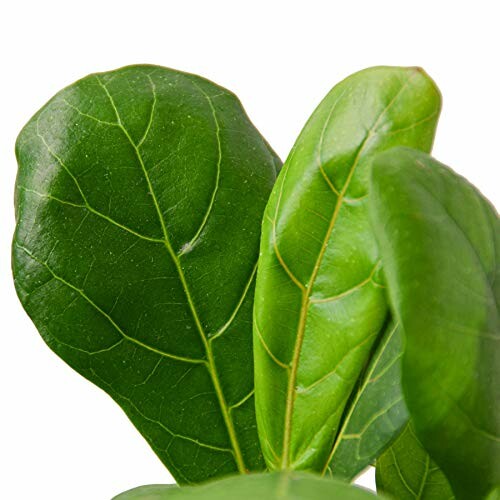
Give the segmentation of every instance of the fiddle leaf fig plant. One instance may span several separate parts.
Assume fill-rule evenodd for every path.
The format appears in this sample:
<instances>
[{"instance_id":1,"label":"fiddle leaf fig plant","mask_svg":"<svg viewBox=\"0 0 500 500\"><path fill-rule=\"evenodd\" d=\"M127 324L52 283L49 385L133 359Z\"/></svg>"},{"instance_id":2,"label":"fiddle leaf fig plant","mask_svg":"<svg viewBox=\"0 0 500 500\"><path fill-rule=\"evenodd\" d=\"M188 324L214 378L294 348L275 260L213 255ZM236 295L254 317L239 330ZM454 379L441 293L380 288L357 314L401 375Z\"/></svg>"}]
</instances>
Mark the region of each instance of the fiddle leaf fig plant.
<instances>
[{"instance_id":1,"label":"fiddle leaf fig plant","mask_svg":"<svg viewBox=\"0 0 500 500\"><path fill-rule=\"evenodd\" d=\"M233 93L198 76L156 66L139 65L87 76L58 93L24 127L17 140L16 224L12 261L15 284L21 302L49 347L73 368L109 394L119 404L180 485L147 485L118 495L115 500L211 499L258 498L273 500L369 499L376 495L349 483L375 462L379 498L438 500L480 500L500 496L500 322L498 314L500 271L500 222L495 208L465 180L429 156L441 107L441 96L433 80L420 68L376 67L356 73L335 86L315 110L283 164L251 122Z\"/></svg>"},{"instance_id":2,"label":"fiddle leaf fig plant","mask_svg":"<svg viewBox=\"0 0 500 500\"><path fill-rule=\"evenodd\" d=\"M13 247L13 269L19 297L48 345L72 367L110 394L119 403L179 483L193 483L218 475L264 468L258 442L253 405L252 304L262 213L275 179L279 160L249 121L235 95L200 77L158 67L136 66L84 78L60 92L30 120L19 136L16 146L19 170L16 186L17 227Z\"/></svg>"},{"instance_id":3,"label":"fiddle leaf fig plant","mask_svg":"<svg viewBox=\"0 0 500 500\"><path fill-rule=\"evenodd\" d=\"M329 498L347 500L369 500L377 497L375 495L363 489L351 486L343 482L325 479L309 473L286 471L232 477L195 487L175 488L163 485L140 487L117 496L112 500L168 500L172 499L201 500L253 500L257 498L268 500L278 499L303 500L320 500Z\"/></svg>"},{"instance_id":4,"label":"fiddle leaf fig plant","mask_svg":"<svg viewBox=\"0 0 500 500\"><path fill-rule=\"evenodd\" d=\"M379 445L368 453L362 441L379 419L389 426L388 439L404 424L406 416L398 404L401 398L382 391L382 399L369 391L363 392L363 410L356 411L351 406L362 402L355 395L357 383L364 384L363 370L381 336L392 334L393 326L387 326L388 308L379 253L368 215L369 168L375 154L396 145L407 145L427 151L431 149L441 104L439 92L427 75L417 68L379 68L361 71L335 86L315 111L294 145L271 196L264 215L255 304L254 331L256 410L263 453L270 470L286 468L336 472L338 455L346 438L352 448L364 448L350 451L352 470L344 474L351 478L367 466L388 442L375 430Z\"/></svg>"},{"instance_id":5,"label":"fiddle leaf fig plant","mask_svg":"<svg viewBox=\"0 0 500 500\"><path fill-rule=\"evenodd\" d=\"M500 299L500 220L493 206L468 182L426 154L405 148L396 148L377 157L373 165L370 203L375 232L378 239L391 302L394 313L401 323L406 338L402 369L403 390L417 436L431 456L446 475L458 499L484 498L492 488L500 485L500 321L498 310Z\"/></svg>"}]
</instances>

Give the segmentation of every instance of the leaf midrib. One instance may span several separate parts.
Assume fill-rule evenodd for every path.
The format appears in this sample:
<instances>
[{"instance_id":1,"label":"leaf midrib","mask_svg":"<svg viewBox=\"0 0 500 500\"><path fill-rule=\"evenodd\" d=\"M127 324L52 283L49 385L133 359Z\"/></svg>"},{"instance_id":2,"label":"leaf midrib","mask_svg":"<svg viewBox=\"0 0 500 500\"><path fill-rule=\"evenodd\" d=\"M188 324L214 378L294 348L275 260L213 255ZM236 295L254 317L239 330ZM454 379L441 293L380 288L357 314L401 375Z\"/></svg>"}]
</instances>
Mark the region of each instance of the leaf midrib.
<instances>
[{"instance_id":1,"label":"leaf midrib","mask_svg":"<svg viewBox=\"0 0 500 500\"><path fill-rule=\"evenodd\" d=\"M54 278L78 293L101 314L105 317L124 339L161 356L190 363L204 364L210 374L221 409L233 450L233 455L241 472L247 472L243 462L241 453L230 414L233 407L228 407L219 382L211 347L211 342L223 334L233 321L246 297L256 273L256 263L240 298L228 321L209 338L205 334L193 303L181 266L169 240L164 221L151 185L141 154L122 121L113 99L108 90L96 75L98 82L105 92L114 110L117 122L102 121L91 115L87 114L63 99L66 104L79 114L104 125L120 128L133 148L145 176L150 192L154 198L155 206L163 232L164 238L155 238L143 235L105 215L90 205L76 177L57 154L53 151L39 130L39 114L36 124L36 134L48 151L56 160L73 181L83 201L83 205L60 199L47 193L41 193L19 185L24 191L71 206L84 209L141 239L156 243L165 244L167 250L174 262L190 307L207 354L207 359L194 359L161 351L126 334L108 313L99 307L84 291L58 275L44 262L39 259L26 247L16 245L23 251L40 264L47 268ZM192 241L200 234L210 213L218 187L220 172L218 172L209 207L201 225ZM153 102L147 127L138 144L144 143L152 124L155 107ZM206 93L199 89L204 96L209 102L215 122L216 120L215 110L210 98ZM221 155L220 137L217 135L219 155ZM243 404L252 394L246 396L239 404ZM220 167L221 157L218 161L218 171ZM148 74L153 89L154 84Z\"/></svg>"},{"instance_id":2,"label":"leaf midrib","mask_svg":"<svg viewBox=\"0 0 500 500\"><path fill-rule=\"evenodd\" d=\"M127 130L124 126L114 100L106 86L96 74L96 79L105 92L114 111L117 119L118 125L126 137L133 148L140 165L155 207L164 237L165 246L173 262L182 285L187 302L207 355L207 369L211 377L223 416L233 450L236 464L240 473L247 472L228 406L224 396L217 372L211 344L208 340L194 304L183 270L177 255L172 247L166 226L165 220L161 211L159 204L140 151ZM155 86L150 78L154 99L156 99Z\"/></svg>"},{"instance_id":3,"label":"leaf midrib","mask_svg":"<svg viewBox=\"0 0 500 500\"><path fill-rule=\"evenodd\" d=\"M414 76L411 74L378 116L374 123L367 132L364 139L359 148L352 164L346 180L340 192L330 186L332 190L338 197L325 237L311 274L306 286L301 286L302 294L301 308L299 319L287 390L284 430L283 449L281 468L286 471L290 466L290 449L293 412L296 395L296 383L300 356L305 332L305 328L309 307L311 303L310 297L331 235L335 226L341 207L357 166L369 141L375 134L380 122L390 108L408 86ZM278 200L277 213L281 196ZM337 99L333 105L337 106ZM321 158L321 151L318 156Z\"/></svg>"}]
</instances>

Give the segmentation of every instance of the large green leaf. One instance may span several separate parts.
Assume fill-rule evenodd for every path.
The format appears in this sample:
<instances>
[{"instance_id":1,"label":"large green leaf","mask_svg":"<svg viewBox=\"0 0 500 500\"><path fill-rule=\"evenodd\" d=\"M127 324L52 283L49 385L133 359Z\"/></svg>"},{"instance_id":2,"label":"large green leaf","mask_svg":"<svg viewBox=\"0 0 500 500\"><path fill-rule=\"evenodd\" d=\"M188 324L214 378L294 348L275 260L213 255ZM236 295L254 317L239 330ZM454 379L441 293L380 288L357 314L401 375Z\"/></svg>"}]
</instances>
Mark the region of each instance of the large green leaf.
<instances>
[{"instance_id":1,"label":"large green leaf","mask_svg":"<svg viewBox=\"0 0 500 500\"><path fill-rule=\"evenodd\" d=\"M444 474L431 459L416 437L412 426L409 422L403 432L388 450L383 453L377 460L376 471L377 491L399 500L451 500L455 498Z\"/></svg>"},{"instance_id":2,"label":"large green leaf","mask_svg":"<svg viewBox=\"0 0 500 500\"><path fill-rule=\"evenodd\" d=\"M402 346L400 329L394 322L390 322L374 354L350 405L335 440L328 469L328 473L349 481L365 468L396 438L408 421L408 413L404 402L401 385L401 368Z\"/></svg>"},{"instance_id":3,"label":"large green leaf","mask_svg":"<svg viewBox=\"0 0 500 500\"><path fill-rule=\"evenodd\" d=\"M427 150L431 147L440 108L440 94L429 77L420 69L379 67L366 70L347 78L330 92L315 111L297 140L273 190L264 218L254 315L254 334L256 401L259 435L268 467L272 469L284 468L326 470L337 434L354 389L387 317L388 310L384 291L380 281L380 259L367 214L369 164L374 154L400 143Z\"/></svg>"},{"instance_id":4,"label":"large green leaf","mask_svg":"<svg viewBox=\"0 0 500 500\"><path fill-rule=\"evenodd\" d=\"M371 203L375 231L378 237L392 306L402 325L406 338L403 362L403 387L407 404L420 441L447 476L457 497L469 500L483 498L493 487L500 485L500 327L498 308L500 297L500 221L494 208L468 182L425 154L405 148L396 148L377 157L373 167Z\"/></svg>"},{"instance_id":5,"label":"large green leaf","mask_svg":"<svg viewBox=\"0 0 500 500\"><path fill-rule=\"evenodd\" d=\"M118 495L114 500L149 500L178 499L231 500L322 500L327 499L336 500L357 500L381 498L365 490L342 482L326 479L307 473L276 472L232 477L198 486L175 488L167 486L148 486L140 487Z\"/></svg>"},{"instance_id":6,"label":"large green leaf","mask_svg":"<svg viewBox=\"0 0 500 500\"><path fill-rule=\"evenodd\" d=\"M277 158L247 118L238 100L227 90L196 76L154 66L136 66L86 77L59 93L31 119L18 137L17 226L13 247L13 264L16 287L22 303L50 347L76 370L109 393L122 407L178 481L192 482L227 473L263 467L254 417L251 322L254 282L262 213L276 175Z\"/></svg>"}]
</instances>

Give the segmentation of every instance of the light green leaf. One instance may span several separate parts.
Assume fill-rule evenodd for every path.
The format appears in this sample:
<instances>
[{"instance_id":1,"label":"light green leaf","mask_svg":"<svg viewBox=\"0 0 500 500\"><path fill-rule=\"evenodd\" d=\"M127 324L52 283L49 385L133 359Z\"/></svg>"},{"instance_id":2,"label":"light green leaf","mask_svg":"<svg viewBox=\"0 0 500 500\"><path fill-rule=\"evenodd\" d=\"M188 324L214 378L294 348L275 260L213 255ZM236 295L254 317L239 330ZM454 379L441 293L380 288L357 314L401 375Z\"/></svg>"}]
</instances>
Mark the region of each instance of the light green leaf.
<instances>
[{"instance_id":1,"label":"light green leaf","mask_svg":"<svg viewBox=\"0 0 500 500\"><path fill-rule=\"evenodd\" d=\"M380 453L396 438L408 421L408 414L402 393L401 382L401 368L402 346L400 329L394 322L390 322L371 359L368 368L343 420L332 451L328 471L333 475L349 481L374 461Z\"/></svg>"},{"instance_id":2,"label":"light green leaf","mask_svg":"<svg viewBox=\"0 0 500 500\"><path fill-rule=\"evenodd\" d=\"M168 484L164 485L158 484L160 485L147 485L138 487L127 491L114 497L112 500L159 500L172 498L172 489L180 489L175 485Z\"/></svg>"},{"instance_id":3,"label":"light green leaf","mask_svg":"<svg viewBox=\"0 0 500 500\"><path fill-rule=\"evenodd\" d=\"M375 232L378 237L392 306L401 323L406 338L402 372L405 397L419 439L448 478L457 498L470 500L484 498L491 489L500 483L500 325L498 310L500 298L500 221L494 207L471 185L448 168L422 153L405 148L397 148L377 157L373 167L371 205Z\"/></svg>"},{"instance_id":4,"label":"light green leaf","mask_svg":"<svg viewBox=\"0 0 500 500\"><path fill-rule=\"evenodd\" d=\"M487 500L500 500L500 486L495 488L488 494Z\"/></svg>"},{"instance_id":5,"label":"light green leaf","mask_svg":"<svg viewBox=\"0 0 500 500\"><path fill-rule=\"evenodd\" d=\"M455 499L448 482L443 473L431 459L416 437L411 423L409 422L402 433L389 449L377 459L376 471L377 491L400 500L451 500Z\"/></svg>"},{"instance_id":6,"label":"light green leaf","mask_svg":"<svg viewBox=\"0 0 500 500\"><path fill-rule=\"evenodd\" d=\"M236 471L259 469L263 466L254 417L251 323L254 281L262 214L280 162L246 116L239 102L232 93L200 77L154 66L135 66L87 77L61 91L29 121L17 140L17 155L19 166L16 197L17 226L13 247L13 264L16 288L23 305L50 347L77 371L112 395L178 481L188 483Z\"/></svg>"},{"instance_id":7,"label":"light green leaf","mask_svg":"<svg viewBox=\"0 0 500 500\"><path fill-rule=\"evenodd\" d=\"M315 111L297 140L273 190L264 218L254 313L254 334L256 401L259 435L269 469L290 468L323 471L327 468L335 441L352 394L369 359L375 342L387 320L388 308L380 276L380 259L367 214L369 165L374 154L398 144L405 144L425 150L430 150L440 108L440 92L421 69L380 67L366 70L349 77L334 88Z\"/></svg>"},{"instance_id":8,"label":"light green leaf","mask_svg":"<svg viewBox=\"0 0 500 500\"><path fill-rule=\"evenodd\" d=\"M239 500L322 500L327 499L350 500L382 498L363 489L341 482L323 478L309 473L276 472L232 477L202 485L191 487L173 488L154 486L140 487L117 496L113 500L157 500L170 499Z\"/></svg>"}]
</instances>

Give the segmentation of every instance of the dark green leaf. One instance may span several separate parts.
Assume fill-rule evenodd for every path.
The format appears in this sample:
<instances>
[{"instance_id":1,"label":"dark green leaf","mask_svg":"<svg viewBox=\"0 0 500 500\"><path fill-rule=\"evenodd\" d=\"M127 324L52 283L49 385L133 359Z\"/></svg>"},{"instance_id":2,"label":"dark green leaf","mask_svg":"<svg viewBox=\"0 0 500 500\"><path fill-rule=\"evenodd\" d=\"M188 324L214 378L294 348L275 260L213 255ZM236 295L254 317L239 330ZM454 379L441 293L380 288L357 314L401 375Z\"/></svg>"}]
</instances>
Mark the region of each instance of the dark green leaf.
<instances>
[{"instance_id":1,"label":"dark green leaf","mask_svg":"<svg viewBox=\"0 0 500 500\"><path fill-rule=\"evenodd\" d=\"M336 438L328 471L333 475L350 481L360 472L374 461L379 455L401 431L408 420L408 413L403 398L401 384L401 368L402 346L400 329L394 322L390 322L377 348L372 357L368 368L343 420L340 430Z\"/></svg>"},{"instance_id":2,"label":"dark green leaf","mask_svg":"<svg viewBox=\"0 0 500 500\"><path fill-rule=\"evenodd\" d=\"M498 304L500 300L500 221L494 208L468 182L425 154L405 148L398 148L377 157L373 169L371 203L375 231L378 237L392 306L402 325L406 338L403 362L403 387L407 404L419 439L448 478L457 498L470 499L484 498L491 488L500 484L500 327Z\"/></svg>"},{"instance_id":3,"label":"dark green leaf","mask_svg":"<svg viewBox=\"0 0 500 500\"><path fill-rule=\"evenodd\" d=\"M109 393L122 407L178 481L189 483L238 470L259 469L263 466L256 430L253 399L251 322L253 288L262 213L276 175L276 157L248 119L235 96L223 88L196 76L154 66L135 66L84 78L56 95L23 129L16 144L19 167L16 196L17 226L13 248L13 263L16 287L22 303L50 347L76 370Z\"/></svg>"},{"instance_id":4,"label":"dark green leaf","mask_svg":"<svg viewBox=\"0 0 500 500\"><path fill-rule=\"evenodd\" d=\"M420 69L379 67L366 70L349 77L334 88L317 108L296 142L275 186L265 213L255 302L254 333L256 400L259 435L268 467L272 469L288 468L324 471L328 465L346 407L387 318L388 310L384 290L380 283L380 259L367 214L369 164L374 154L398 144L405 144L426 150L430 150L440 108L440 96L433 82Z\"/></svg>"},{"instance_id":5,"label":"dark green leaf","mask_svg":"<svg viewBox=\"0 0 500 500\"><path fill-rule=\"evenodd\" d=\"M199 486L178 488L172 489L167 487L147 486L135 489L117 496L113 500L149 500L178 499L231 500L322 500L327 499L336 500L357 500L377 498L377 496L363 489L340 482L305 473L276 472L272 473L236 476Z\"/></svg>"},{"instance_id":6,"label":"dark green leaf","mask_svg":"<svg viewBox=\"0 0 500 500\"><path fill-rule=\"evenodd\" d=\"M386 452L377 459L376 478L378 491L399 500L451 500L455 499L448 482L443 473L431 459L416 437L412 425L408 424L400 436Z\"/></svg>"}]
</instances>

